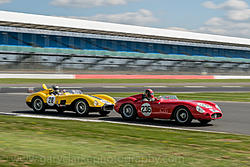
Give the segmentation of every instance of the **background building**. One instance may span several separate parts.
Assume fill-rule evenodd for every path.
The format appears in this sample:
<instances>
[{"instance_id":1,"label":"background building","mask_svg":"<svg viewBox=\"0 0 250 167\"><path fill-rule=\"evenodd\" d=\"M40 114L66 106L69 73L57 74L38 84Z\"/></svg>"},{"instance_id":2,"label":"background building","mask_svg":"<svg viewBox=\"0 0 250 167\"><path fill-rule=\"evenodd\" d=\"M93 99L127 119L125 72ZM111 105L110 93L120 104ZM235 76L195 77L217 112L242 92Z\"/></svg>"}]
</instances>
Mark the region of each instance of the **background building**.
<instances>
[{"instance_id":1,"label":"background building","mask_svg":"<svg viewBox=\"0 0 250 167\"><path fill-rule=\"evenodd\" d=\"M139 71L144 72L148 71L155 72L174 73L178 72L199 73L207 73L250 72L250 39L238 38L179 31L126 25L83 20L58 17L36 15L3 11L0 11L0 70L18 70L22 69L51 70L64 71L71 70L82 72L97 70L114 71Z\"/></svg>"}]
</instances>

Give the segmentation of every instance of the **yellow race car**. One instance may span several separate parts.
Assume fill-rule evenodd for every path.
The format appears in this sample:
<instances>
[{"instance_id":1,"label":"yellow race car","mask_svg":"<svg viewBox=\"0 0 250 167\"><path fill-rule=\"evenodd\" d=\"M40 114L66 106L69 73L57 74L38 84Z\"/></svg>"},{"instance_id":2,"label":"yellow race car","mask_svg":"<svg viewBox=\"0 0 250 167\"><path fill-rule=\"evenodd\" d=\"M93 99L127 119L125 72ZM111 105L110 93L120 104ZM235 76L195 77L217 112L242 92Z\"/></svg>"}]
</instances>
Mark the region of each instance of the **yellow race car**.
<instances>
[{"instance_id":1,"label":"yellow race car","mask_svg":"<svg viewBox=\"0 0 250 167\"><path fill-rule=\"evenodd\" d=\"M73 111L79 116L86 116L91 112L99 112L101 116L105 116L108 114L114 109L115 99L107 95L103 94L99 94L91 95L83 94L81 90L69 90L61 89L60 90L58 86L53 86L52 88L48 88L44 83L42 86L43 90L40 91L28 96L26 99L26 104L36 112L43 112L47 109L55 109L59 112L62 112L67 110L69 111Z\"/></svg>"}]
</instances>

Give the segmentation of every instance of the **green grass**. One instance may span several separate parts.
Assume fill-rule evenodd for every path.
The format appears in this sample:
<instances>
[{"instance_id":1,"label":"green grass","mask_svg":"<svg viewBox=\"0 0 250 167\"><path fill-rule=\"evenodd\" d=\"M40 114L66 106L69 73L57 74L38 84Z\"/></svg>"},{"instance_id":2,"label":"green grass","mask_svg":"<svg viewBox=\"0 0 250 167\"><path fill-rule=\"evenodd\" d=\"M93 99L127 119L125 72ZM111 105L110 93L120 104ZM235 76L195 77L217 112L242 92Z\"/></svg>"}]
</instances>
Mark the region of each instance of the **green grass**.
<instances>
[{"instance_id":1,"label":"green grass","mask_svg":"<svg viewBox=\"0 0 250 167\"><path fill-rule=\"evenodd\" d=\"M84 83L167 83L165 84L170 83L238 83L249 82L250 84L250 79L239 79L241 80L235 79L230 79L226 80L220 79L216 80L210 79L0 79L0 83L9 84L18 84L33 83L37 83L42 84L40 83L55 84L64 84L69 83L67 84L79 83L77 84Z\"/></svg>"},{"instance_id":2,"label":"green grass","mask_svg":"<svg viewBox=\"0 0 250 167\"><path fill-rule=\"evenodd\" d=\"M155 96L156 97L167 95L175 95L179 98L177 99L186 100L200 100L217 101L226 101L245 102L250 102L250 92L237 92L231 93L219 92L210 92L192 93L171 93L165 92L167 93L156 93ZM131 96L137 94L135 93L129 93L126 92L122 93L104 93L114 97L126 97Z\"/></svg>"},{"instance_id":3,"label":"green grass","mask_svg":"<svg viewBox=\"0 0 250 167\"><path fill-rule=\"evenodd\" d=\"M6 116L0 116L0 166L44 166L48 167L53 166L101 166L105 167L116 166L136 166L145 167L158 166L179 167L177 166L188 167L190 166L197 167L201 166L206 167L233 167L237 166L246 167L250 166L250 136L226 134L221 134L185 131L123 125L104 123L97 123L70 121L51 120L30 118L25 118Z\"/></svg>"}]
</instances>

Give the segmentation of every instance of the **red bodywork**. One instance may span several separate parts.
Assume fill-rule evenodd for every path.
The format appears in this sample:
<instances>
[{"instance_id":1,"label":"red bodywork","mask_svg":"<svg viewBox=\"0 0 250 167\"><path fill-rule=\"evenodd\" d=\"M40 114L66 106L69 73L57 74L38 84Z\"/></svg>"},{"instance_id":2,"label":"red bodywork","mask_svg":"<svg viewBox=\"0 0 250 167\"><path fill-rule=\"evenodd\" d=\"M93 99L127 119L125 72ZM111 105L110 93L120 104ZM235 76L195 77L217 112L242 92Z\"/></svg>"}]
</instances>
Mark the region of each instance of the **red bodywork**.
<instances>
[{"instance_id":1,"label":"red bodywork","mask_svg":"<svg viewBox=\"0 0 250 167\"><path fill-rule=\"evenodd\" d=\"M137 95L136 95L121 99L115 104L115 111L119 113L120 113L120 109L122 105L127 104L132 104L136 109L138 117L145 118L151 118L170 119L174 119L173 114L176 108L180 107L181 106L185 106L191 113L193 117L193 119L202 120L210 120L221 119L223 115L220 109L216 107L216 104L212 102L207 101L183 100L173 99L161 98L157 99L154 101L142 101L143 94L139 94ZM213 108L207 108L199 106L206 112L202 113L201 113L196 110L196 108L198 104L196 103L200 103L207 104ZM146 112L142 112L143 108L143 107L145 103L149 103L145 105L151 104L150 105L152 110L151 113L144 114Z\"/></svg>"}]
</instances>

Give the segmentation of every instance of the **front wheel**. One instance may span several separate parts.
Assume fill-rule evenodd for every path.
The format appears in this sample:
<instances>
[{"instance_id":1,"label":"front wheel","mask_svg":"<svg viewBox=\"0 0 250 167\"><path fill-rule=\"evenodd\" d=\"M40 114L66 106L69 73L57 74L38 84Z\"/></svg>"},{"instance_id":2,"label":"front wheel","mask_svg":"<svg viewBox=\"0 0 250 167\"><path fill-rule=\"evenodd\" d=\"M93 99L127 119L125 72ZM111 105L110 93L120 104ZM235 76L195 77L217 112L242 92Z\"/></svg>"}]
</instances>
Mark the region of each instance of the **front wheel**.
<instances>
[{"instance_id":1,"label":"front wheel","mask_svg":"<svg viewBox=\"0 0 250 167\"><path fill-rule=\"evenodd\" d=\"M89 107L88 103L84 100L77 100L74 105L74 110L78 116L87 116L89 112Z\"/></svg>"},{"instance_id":2,"label":"front wheel","mask_svg":"<svg viewBox=\"0 0 250 167\"><path fill-rule=\"evenodd\" d=\"M181 107L177 109L175 113L175 119L178 124L182 125L186 125L191 123L193 118L192 117L191 113L190 112L187 108L183 107Z\"/></svg>"},{"instance_id":3,"label":"front wheel","mask_svg":"<svg viewBox=\"0 0 250 167\"><path fill-rule=\"evenodd\" d=\"M32 100L31 104L32 108L35 112L40 113L45 112L45 105L41 97L37 96L38 97L34 97Z\"/></svg>"},{"instance_id":4,"label":"front wheel","mask_svg":"<svg viewBox=\"0 0 250 167\"><path fill-rule=\"evenodd\" d=\"M120 110L121 115L124 120L135 120L137 116L137 112L135 108L132 104L126 104L122 106Z\"/></svg>"}]
</instances>

